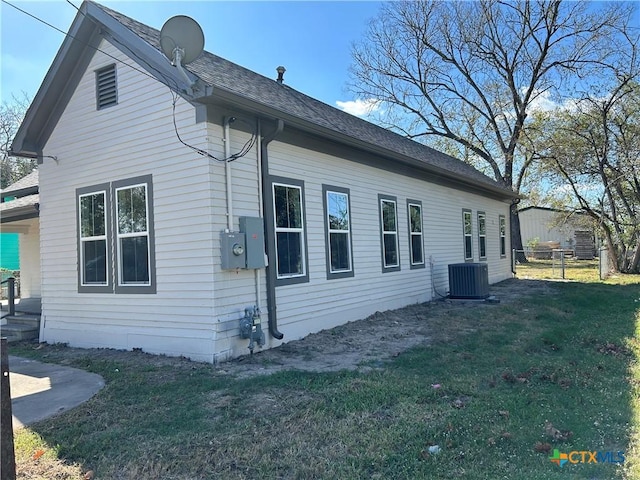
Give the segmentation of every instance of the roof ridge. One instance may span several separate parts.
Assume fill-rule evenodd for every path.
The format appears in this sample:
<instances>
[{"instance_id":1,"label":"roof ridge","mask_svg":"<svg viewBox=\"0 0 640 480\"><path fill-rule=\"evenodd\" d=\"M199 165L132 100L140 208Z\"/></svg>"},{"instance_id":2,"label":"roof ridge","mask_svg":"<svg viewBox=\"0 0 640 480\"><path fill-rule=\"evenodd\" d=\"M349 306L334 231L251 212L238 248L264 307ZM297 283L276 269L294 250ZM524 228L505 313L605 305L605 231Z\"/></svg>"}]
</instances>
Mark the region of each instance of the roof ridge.
<instances>
[{"instance_id":1,"label":"roof ridge","mask_svg":"<svg viewBox=\"0 0 640 480\"><path fill-rule=\"evenodd\" d=\"M189 71L214 88L243 98L351 139L362 148L364 143L376 150L383 149L392 159L394 155L406 157L438 172L443 172L452 179L475 186L479 183L487 188L514 196L513 191L463 161L418 141L406 137L386 128L351 114L296 89L208 51L204 50L200 56L186 67ZM158 30L123 14L91 0L85 0L95 5L131 31L152 47L161 51L159 34Z\"/></svg>"}]
</instances>

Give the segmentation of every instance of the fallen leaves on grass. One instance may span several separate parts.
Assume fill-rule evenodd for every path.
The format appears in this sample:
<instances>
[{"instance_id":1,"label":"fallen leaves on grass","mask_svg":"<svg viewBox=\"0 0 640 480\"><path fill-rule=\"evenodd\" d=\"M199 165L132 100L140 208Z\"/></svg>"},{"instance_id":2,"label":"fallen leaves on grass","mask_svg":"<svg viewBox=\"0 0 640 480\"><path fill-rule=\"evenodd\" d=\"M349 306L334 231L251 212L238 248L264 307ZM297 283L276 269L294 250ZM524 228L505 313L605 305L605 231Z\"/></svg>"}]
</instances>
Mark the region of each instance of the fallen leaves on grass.
<instances>
[{"instance_id":1,"label":"fallen leaves on grass","mask_svg":"<svg viewBox=\"0 0 640 480\"><path fill-rule=\"evenodd\" d=\"M44 455L45 451L46 450L41 449L37 449L31 458L35 461L37 460Z\"/></svg>"},{"instance_id":2,"label":"fallen leaves on grass","mask_svg":"<svg viewBox=\"0 0 640 480\"><path fill-rule=\"evenodd\" d=\"M612 342L608 342L598 346L597 351L605 355L611 355L615 356L622 355L627 355L631 352L624 346L618 345Z\"/></svg>"},{"instance_id":3,"label":"fallen leaves on grass","mask_svg":"<svg viewBox=\"0 0 640 480\"><path fill-rule=\"evenodd\" d=\"M569 430L562 431L555 427L548 419L545 423L545 432L547 435L555 440L561 441L565 441L569 439L573 436L573 432Z\"/></svg>"},{"instance_id":4,"label":"fallen leaves on grass","mask_svg":"<svg viewBox=\"0 0 640 480\"><path fill-rule=\"evenodd\" d=\"M545 453L547 454L551 452L552 448L551 444L550 444L546 442L537 442L534 446L534 451L538 452L539 453Z\"/></svg>"}]
</instances>

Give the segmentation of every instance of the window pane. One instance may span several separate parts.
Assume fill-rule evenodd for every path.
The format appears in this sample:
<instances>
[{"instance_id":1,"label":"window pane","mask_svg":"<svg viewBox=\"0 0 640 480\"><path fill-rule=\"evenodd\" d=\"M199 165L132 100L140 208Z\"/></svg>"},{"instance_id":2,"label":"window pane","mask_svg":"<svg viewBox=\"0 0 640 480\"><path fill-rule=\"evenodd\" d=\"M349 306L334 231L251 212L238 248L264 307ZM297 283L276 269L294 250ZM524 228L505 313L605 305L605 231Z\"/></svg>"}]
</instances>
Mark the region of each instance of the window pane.
<instances>
[{"instance_id":1,"label":"window pane","mask_svg":"<svg viewBox=\"0 0 640 480\"><path fill-rule=\"evenodd\" d=\"M421 210L420 206L416 205L410 205L410 224L411 232L416 233L421 233L422 231Z\"/></svg>"},{"instance_id":2,"label":"window pane","mask_svg":"<svg viewBox=\"0 0 640 480\"><path fill-rule=\"evenodd\" d=\"M472 226L471 213L469 212L464 212L464 233L467 234L471 234L472 232Z\"/></svg>"},{"instance_id":3,"label":"window pane","mask_svg":"<svg viewBox=\"0 0 640 480\"><path fill-rule=\"evenodd\" d=\"M398 265L398 258L396 244L396 234L384 234L384 248L385 266L394 266Z\"/></svg>"},{"instance_id":4,"label":"window pane","mask_svg":"<svg viewBox=\"0 0 640 480\"><path fill-rule=\"evenodd\" d=\"M83 256L83 284L106 284L106 240L97 240L95 241L86 241L82 242Z\"/></svg>"},{"instance_id":5,"label":"window pane","mask_svg":"<svg viewBox=\"0 0 640 480\"><path fill-rule=\"evenodd\" d=\"M412 250L412 262L415 264L419 264L423 263L422 235L412 235L411 238L412 246L411 244Z\"/></svg>"},{"instance_id":6,"label":"window pane","mask_svg":"<svg viewBox=\"0 0 640 480\"><path fill-rule=\"evenodd\" d=\"M138 236L134 237L120 238L120 250L122 275L121 284L149 284L149 266L148 261L149 257L148 250L148 240L147 236Z\"/></svg>"},{"instance_id":7,"label":"window pane","mask_svg":"<svg viewBox=\"0 0 640 480\"><path fill-rule=\"evenodd\" d=\"M302 235L297 232L276 232L277 248L278 276L303 274L302 263Z\"/></svg>"},{"instance_id":8,"label":"window pane","mask_svg":"<svg viewBox=\"0 0 640 480\"><path fill-rule=\"evenodd\" d=\"M382 204L383 226L383 230L389 232L396 232L396 218L395 203L386 201L383 201Z\"/></svg>"},{"instance_id":9,"label":"window pane","mask_svg":"<svg viewBox=\"0 0 640 480\"><path fill-rule=\"evenodd\" d=\"M350 270L349 247L349 235L344 233L331 233L330 236L331 264L331 272L339 271Z\"/></svg>"},{"instance_id":10,"label":"window pane","mask_svg":"<svg viewBox=\"0 0 640 480\"><path fill-rule=\"evenodd\" d=\"M275 219L276 227L281 228L302 228L301 197L301 190L298 188L279 185L274 185Z\"/></svg>"},{"instance_id":11,"label":"window pane","mask_svg":"<svg viewBox=\"0 0 640 480\"><path fill-rule=\"evenodd\" d=\"M506 221L504 217L500 217L500 234L501 236L505 236L506 232Z\"/></svg>"},{"instance_id":12,"label":"window pane","mask_svg":"<svg viewBox=\"0 0 640 480\"><path fill-rule=\"evenodd\" d=\"M118 212L118 233L123 234L141 232L147 232L146 192L146 188L143 184L135 187L118 190L117 194Z\"/></svg>"},{"instance_id":13,"label":"window pane","mask_svg":"<svg viewBox=\"0 0 640 480\"><path fill-rule=\"evenodd\" d=\"M105 235L105 193L97 193L80 197L81 236L83 238L101 236Z\"/></svg>"},{"instance_id":14,"label":"window pane","mask_svg":"<svg viewBox=\"0 0 640 480\"><path fill-rule=\"evenodd\" d=\"M478 215L478 227L479 235L485 235L486 233L486 220L485 215Z\"/></svg>"},{"instance_id":15,"label":"window pane","mask_svg":"<svg viewBox=\"0 0 640 480\"><path fill-rule=\"evenodd\" d=\"M329 228L332 230L349 230L349 220L348 199L347 195L333 192L327 192L327 207L329 219Z\"/></svg>"},{"instance_id":16,"label":"window pane","mask_svg":"<svg viewBox=\"0 0 640 480\"><path fill-rule=\"evenodd\" d=\"M480 237L479 242L479 246L480 250L479 254L482 258L486 257L486 237Z\"/></svg>"},{"instance_id":17,"label":"window pane","mask_svg":"<svg viewBox=\"0 0 640 480\"><path fill-rule=\"evenodd\" d=\"M465 259L469 259L472 258L472 240L470 236L465 236Z\"/></svg>"},{"instance_id":18,"label":"window pane","mask_svg":"<svg viewBox=\"0 0 640 480\"><path fill-rule=\"evenodd\" d=\"M501 255L505 255L506 253L506 245L505 238L503 235L500 239L500 243Z\"/></svg>"}]
</instances>

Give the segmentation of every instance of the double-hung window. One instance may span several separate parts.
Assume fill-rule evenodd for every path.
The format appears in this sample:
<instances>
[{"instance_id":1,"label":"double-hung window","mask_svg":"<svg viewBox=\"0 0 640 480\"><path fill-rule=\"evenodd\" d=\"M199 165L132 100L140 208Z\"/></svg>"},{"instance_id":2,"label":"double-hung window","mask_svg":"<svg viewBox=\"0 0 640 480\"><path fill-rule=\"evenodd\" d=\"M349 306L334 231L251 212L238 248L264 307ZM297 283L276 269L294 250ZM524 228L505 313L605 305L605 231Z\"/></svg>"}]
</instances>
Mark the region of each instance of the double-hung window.
<instances>
[{"instance_id":1,"label":"double-hung window","mask_svg":"<svg viewBox=\"0 0 640 480\"><path fill-rule=\"evenodd\" d=\"M398 240L397 203L396 197L382 195L378 195L381 232L382 258L382 272L396 271L400 270L400 264Z\"/></svg>"},{"instance_id":2,"label":"double-hung window","mask_svg":"<svg viewBox=\"0 0 640 480\"><path fill-rule=\"evenodd\" d=\"M500 253L501 257L506 257L506 217L503 215L499 215L499 233L500 249Z\"/></svg>"},{"instance_id":3,"label":"double-hung window","mask_svg":"<svg viewBox=\"0 0 640 480\"><path fill-rule=\"evenodd\" d=\"M464 250L464 257L465 261L473 261L473 252L472 237L473 233L472 222L472 214L471 210L464 209L462 213L463 219Z\"/></svg>"},{"instance_id":4,"label":"double-hung window","mask_svg":"<svg viewBox=\"0 0 640 480\"><path fill-rule=\"evenodd\" d=\"M152 197L152 176L148 175L77 190L78 230L78 270L79 282L78 291L85 293L155 293L155 260Z\"/></svg>"},{"instance_id":5,"label":"double-hung window","mask_svg":"<svg viewBox=\"0 0 640 480\"><path fill-rule=\"evenodd\" d=\"M78 190L77 202L79 238L78 243L79 269L79 287L84 290L98 292L107 290L111 292L110 255L109 243L108 216L110 208L109 197L109 184Z\"/></svg>"},{"instance_id":6,"label":"double-hung window","mask_svg":"<svg viewBox=\"0 0 640 480\"><path fill-rule=\"evenodd\" d=\"M478 232L478 238L479 258L482 260L486 259L487 255L486 234L486 214L483 212L477 212Z\"/></svg>"},{"instance_id":7,"label":"double-hung window","mask_svg":"<svg viewBox=\"0 0 640 480\"><path fill-rule=\"evenodd\" d=\"M325 214L325 236L327 248L327 279L350 277L354 275L352 259L351 224L350 213L349 190L333 186L323 185L324 210Z\"/></svg>"},{"instance_id":8,"label":"double-hung window","mask_svg":"<svg viewBox=\"0 0 640 480\"><path fill-rule=\"evenodd\" d=\"M146 183L127 185L115 188L116 209L118 274L119 286L133 285L146 286L150 285L150 259L148 217L148 196Z\"/></svg>"},{"instance_id":9,"label":"double-hung window","mask_svg":"<svg viewBox=\"0 0 640 480\"><path fill-rule=\"evenodd\" d=\"M306 265L305 232L303 183L293 180L281 179L272 183L276 258L277 279L279 285L308 281L308 275Z\"/></svg>"},{"instance_id":10,"label":"double-hung window","mask_svg":"<svg viewBox=\"0 0 640 480\"><path fill-rule=\"evenodd\" d=\"M421 268L425 266L424 256L423 237L422 212L422 206L421 202L413 200L407 200L409 235L411 268Z\"/></svg>"}]
</instances>

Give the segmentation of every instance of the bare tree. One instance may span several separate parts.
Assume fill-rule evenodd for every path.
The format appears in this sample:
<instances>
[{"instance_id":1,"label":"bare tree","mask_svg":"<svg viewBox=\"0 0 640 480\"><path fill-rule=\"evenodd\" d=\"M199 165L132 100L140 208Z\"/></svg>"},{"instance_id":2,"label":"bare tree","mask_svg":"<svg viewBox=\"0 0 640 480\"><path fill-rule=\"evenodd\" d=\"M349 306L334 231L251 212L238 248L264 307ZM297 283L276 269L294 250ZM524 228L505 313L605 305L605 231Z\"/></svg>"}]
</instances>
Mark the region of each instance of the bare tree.
<instances>
[{"instance_id":1,"label":"bare tree","mask_svg":"<svg viewBox=\"0 0 640 480\"><path fill-rule=\"evenodd\" d=\"M634 6L627 3L596 3L581 1L513 1L481 0L477 2L449 2L429 0L390 2L383 7L379 15L371 24L363 41L353 47L353 88L360 98L379 101L385 113L376 120L416 140L427 142L437 139L455 149L463 159L495 178L498 182L520 194L529 168L534 158L521 145L529 114L545 102L559 102L582 80L596 74L600 67L618 58L617 40L630 21ZM513 248L523 248L515 200L511 208L511 231Z\"/></svg>"},{"instance_id":2,"label":"bare tree","mask_svg":"<svg viewBox=\"0 0 640 480\"><path fill-rule=\"evenodd\" d=\"M583 98L571 108L561 109L547 114L538 143L537 151L542 161L538 166L540 171L549 174L550 186L569 192L576 210L581 210L594 219L602 234L614 261L615 270L627 273L636 273L640 271L640 160L640 85L627 76L620 76L618 85L605 96Z\"/></svg>"},{"instance_id":3,"label":"bare tree","mask_svg":"<svg viewBox=\"0 0 640 480\"><path fill-rule=\"evenodd\" d=\"M11 103L5 102L0 105L0 188L4 188L30 173L37 165L36 160L23 158L14 157L9 154L11 144L16 133L23 119L30 102L28 95L24 94L20 97L13 97Z\"/></svg>"}]
</instances>

